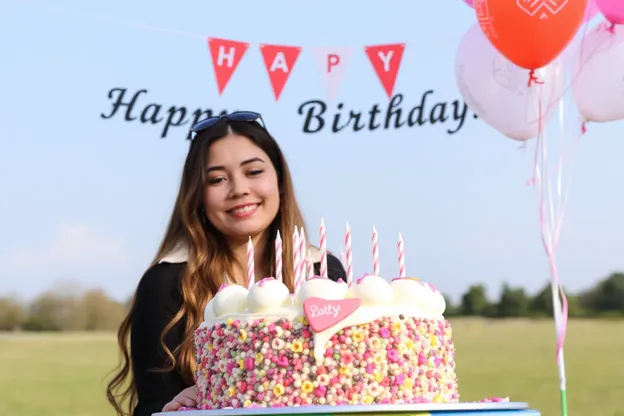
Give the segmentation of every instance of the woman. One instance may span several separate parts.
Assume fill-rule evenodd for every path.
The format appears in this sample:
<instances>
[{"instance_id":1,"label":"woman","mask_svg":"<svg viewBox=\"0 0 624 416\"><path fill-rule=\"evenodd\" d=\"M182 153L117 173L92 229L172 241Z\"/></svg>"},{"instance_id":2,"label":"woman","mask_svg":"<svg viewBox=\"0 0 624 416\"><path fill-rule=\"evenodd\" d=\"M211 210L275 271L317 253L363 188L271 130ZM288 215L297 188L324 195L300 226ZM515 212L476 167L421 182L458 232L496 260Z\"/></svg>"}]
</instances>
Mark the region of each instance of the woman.
<instances>
[{"instance_id":1,"label":"woman","mask_svg":"<svg viewBox=\"0 0 624 416\"><path fill-rule=\"evenodd\" d=\"M151 265L140 280L129 312L118 330L118 340L122 355L122 362L107 389L108 399L119 415L147 416L160 411L177 410L180 406L195 406L193 333L203 320L205 305L225 281L246 285L247 243L250 236L255 246L255 280L274 275L274 240L279 229L283 240L283 280L292 292L293 286L292 263L292 232L296 226L304 227L304 221L296 200L289 169L278 145L264 127L259 113L239 112L226 116L207 119L193 127L193 137L183 170L180 188L164 239ZM328 255L328 275L333 280L346 279L346 274L339 260ZM318 274L320 257L317 249L312 248L316 263L315 268Z\"/></svg>"}]
</instances>

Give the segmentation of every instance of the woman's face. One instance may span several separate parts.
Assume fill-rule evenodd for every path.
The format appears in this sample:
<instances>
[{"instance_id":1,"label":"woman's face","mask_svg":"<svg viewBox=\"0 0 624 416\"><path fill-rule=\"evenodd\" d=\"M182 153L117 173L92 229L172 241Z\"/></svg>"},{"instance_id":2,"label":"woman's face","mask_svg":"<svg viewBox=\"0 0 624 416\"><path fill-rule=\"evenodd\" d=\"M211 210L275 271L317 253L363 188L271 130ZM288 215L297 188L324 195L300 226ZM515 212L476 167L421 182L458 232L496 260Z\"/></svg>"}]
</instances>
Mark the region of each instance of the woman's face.
<instances>
[{"instance_id":1,"label":"woman's face","mask_svg":"<svg viewBox=\"0 0 624 416\"><path fill-rule=\"evenodd\" d=\"M245 240L259 236L267 229L278 213L280 202L277 174L267 154L247 137L230 134L210 145L207 172L207 181L204 193L204 205L207 218L214 226L230 240Z\"/></svg>"}]
</instances>

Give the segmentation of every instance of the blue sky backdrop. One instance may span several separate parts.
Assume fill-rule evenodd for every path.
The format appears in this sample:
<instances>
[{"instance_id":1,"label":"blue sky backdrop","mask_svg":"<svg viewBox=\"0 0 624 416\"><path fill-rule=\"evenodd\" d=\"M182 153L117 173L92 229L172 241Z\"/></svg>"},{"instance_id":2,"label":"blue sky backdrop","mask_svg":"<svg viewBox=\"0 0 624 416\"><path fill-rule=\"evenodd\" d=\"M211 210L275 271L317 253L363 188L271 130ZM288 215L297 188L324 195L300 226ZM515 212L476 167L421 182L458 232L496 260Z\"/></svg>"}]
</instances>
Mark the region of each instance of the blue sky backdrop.
<instances>
[{"instance_id":1,"label":"blue sky backdrop","mask_svg":"<svg viewBox=\"0 0 624 416\"><path fill-rule=\"evenodd\" d=\"M0 120L0 293L12 293L27 298L59 283L101 287L121 300L132 292L160 242L173 202L188 144L184 127L175 128L161 140L162 126L124 121L121 113L105 121L99 115L110 113L109 89L126 87L129 95L141 89L149 90L138 107L153 103L220 110L245 109L262 112L269 128L283 148L293 172L298 197L315 242L321 216L327 225L329 248L339 254L347 220L353 232L355 274L371 271L371 231L374 223L379 233L382 275L391 278L397 274L396 244L398 232L404 234L407 273L433 283L456 299L469 284L484 282L494 297L504 281L535 291L548 280L548 267L539 237L536 196L524 183L531 177L534 141L524 148L470 116L457 134L448 134L454 123L372 131L303 134L299 105L314 98L344 105L344 110L368 111L376 102L383 110L389 101L363 50L363 46L405 41L406 49L394 92L402 94L404 112L419 104L424 91L433 90L425 106L428 112L434 103L461 99L453 74L455 53L462 35L476 22L473 11L459 0L437 1L340 2L324 0L304 5L283 0L242 3L146 0L98 2L7 0L0 7L0 36L2 40ZM560 266L563 282L572 290L584 289L614 270L624 268L620 239L624 230L621 155L624 151L623 124L591 125L575 153L576 170L560 247ZM355 51L336 103L327 100L311 47L332 45L353 47ZM208 36L251 42L251 46L222 96L218 96L206 40ZM298 45L304 48L279 101L275 102L258 47L259 43ZM572 108L566 115L572 120L576 116Z\"/></svg>"}]
</instances>

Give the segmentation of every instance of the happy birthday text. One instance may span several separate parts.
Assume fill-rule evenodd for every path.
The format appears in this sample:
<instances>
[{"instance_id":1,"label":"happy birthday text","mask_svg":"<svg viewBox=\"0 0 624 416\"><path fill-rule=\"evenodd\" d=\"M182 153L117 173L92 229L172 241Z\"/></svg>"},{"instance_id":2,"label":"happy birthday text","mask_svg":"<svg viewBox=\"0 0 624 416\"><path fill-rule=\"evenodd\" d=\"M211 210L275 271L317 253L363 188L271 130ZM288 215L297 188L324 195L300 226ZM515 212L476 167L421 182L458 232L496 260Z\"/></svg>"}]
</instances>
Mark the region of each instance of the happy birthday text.
<instances>
[{"instance_id":1,"label":"happy birthday text","mask_svg":"<svg viewBox=\"0 0 624 416\"><path fill-rule=\"evenodd\" d=\"M385 104L376 103L366 108L348 109L345 103L339 103L331 107L324 100L308 100L298 106L297 113L302 119L301 131L305 134L371 131L422 127L427 125L436 126L444 126L448 135L456 134L464 127L469 116L468 106L461 100L457 99L450 101L436 101L434 97L435 90L428 90L422 94L417 103L404 104L404 95L398 92ZM99 114L103 120L121 119L126 122L137 123L159 127L160 138L165 138L180 131L190 140L190 128L199 120L216 115L222 115L233 111L223 110L219 111L207 108L191 108L186 106L160 104L149 98L149 90L140 89L133 92L124 87L117 87L109 90L107 95L109 108Z\"/></svg>"}]
</instances>

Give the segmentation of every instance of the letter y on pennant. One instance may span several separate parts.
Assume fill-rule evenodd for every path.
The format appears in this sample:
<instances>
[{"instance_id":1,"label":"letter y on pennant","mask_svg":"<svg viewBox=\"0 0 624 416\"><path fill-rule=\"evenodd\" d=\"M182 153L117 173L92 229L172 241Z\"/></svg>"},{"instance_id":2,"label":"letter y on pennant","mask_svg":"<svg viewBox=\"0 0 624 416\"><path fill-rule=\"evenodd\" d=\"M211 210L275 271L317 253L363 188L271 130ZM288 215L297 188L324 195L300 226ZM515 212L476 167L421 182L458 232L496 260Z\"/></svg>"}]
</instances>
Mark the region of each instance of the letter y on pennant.
<instances>
[{"instance_id":1,"label":"letter y on pennant","mask_svg":"<svg viewBox=\"0 0 624 416\"><path fill-rule=\"evenodd\" d=\"M404 42L399 44L390 44L365 47L365 51L383 86L389 98L392 96L396 80L401 63L405 46Z\"/></svg>"}]
</instances>

